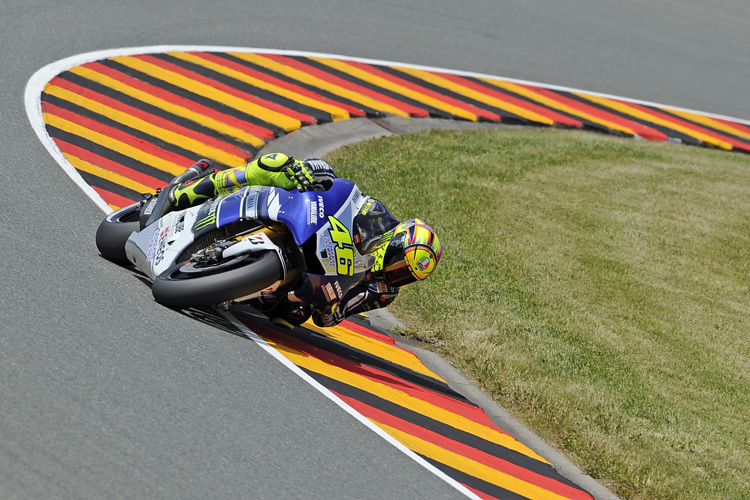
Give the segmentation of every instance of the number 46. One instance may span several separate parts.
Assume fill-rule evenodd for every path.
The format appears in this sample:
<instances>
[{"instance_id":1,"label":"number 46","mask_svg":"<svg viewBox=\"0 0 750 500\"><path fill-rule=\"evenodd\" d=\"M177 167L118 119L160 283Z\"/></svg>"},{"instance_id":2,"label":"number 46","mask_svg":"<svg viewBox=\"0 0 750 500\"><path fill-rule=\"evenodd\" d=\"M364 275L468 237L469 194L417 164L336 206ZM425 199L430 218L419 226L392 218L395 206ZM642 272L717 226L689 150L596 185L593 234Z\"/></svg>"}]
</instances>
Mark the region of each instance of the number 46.
<instances>
[{"instance_id":1,"label":"number 46","mask_svg":"<svg viewBox=\"0 0 750 500\"><path fill-rule=\"evenodd\" d=\"M347 227L334 217L330 215L328 218L331 225L330 234L331 238L336 244L335 253L337 264L337 270L338 274L351 276L354 272L353 257L353 242L350 232Z\"/></svg>"}]
</instances>

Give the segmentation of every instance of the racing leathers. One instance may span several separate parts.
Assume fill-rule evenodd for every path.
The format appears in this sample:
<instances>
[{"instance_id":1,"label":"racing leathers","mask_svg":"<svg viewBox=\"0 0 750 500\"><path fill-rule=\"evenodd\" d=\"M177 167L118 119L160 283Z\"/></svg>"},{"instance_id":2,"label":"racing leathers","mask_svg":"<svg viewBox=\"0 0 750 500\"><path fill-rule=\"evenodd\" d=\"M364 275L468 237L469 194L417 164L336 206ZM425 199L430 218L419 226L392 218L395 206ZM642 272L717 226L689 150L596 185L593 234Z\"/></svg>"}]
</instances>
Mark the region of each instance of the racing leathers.
<instances>
[{"instance_id":1,"label":"racing leathers","mask_svg":"<svg viewBox=\"0 0 750 500\"><path fill-rule=\"evenodd\" d=\"M384 283L372 280L368 272L367 277L348 292L340 303L334 303L331 307L324 308L312 307L312 319L317 326L324 327L334 326L341 322L345 317L364 312L385 307L395 299L399 290Z\"/></svg>"},{"instance_id":2,"label":"racing leathers","mask_svg":"<svg viewBox=\"0 0 750 500\"><path fill-rule=\"evenodd\" d=\"M234 192L245 186L251 185L277 187L288 190L299 189L303 191L313 189L317 185L327 190L335 177L332 167L325 161L313 158L302 161L296 160L282 153L271 153L263 156L247 164L229 169L215 172L196 181L188 181L176 186L169 195L169 200L175 208L183 209L203 202L209 199Z\"/></svg>"}]
</instances>

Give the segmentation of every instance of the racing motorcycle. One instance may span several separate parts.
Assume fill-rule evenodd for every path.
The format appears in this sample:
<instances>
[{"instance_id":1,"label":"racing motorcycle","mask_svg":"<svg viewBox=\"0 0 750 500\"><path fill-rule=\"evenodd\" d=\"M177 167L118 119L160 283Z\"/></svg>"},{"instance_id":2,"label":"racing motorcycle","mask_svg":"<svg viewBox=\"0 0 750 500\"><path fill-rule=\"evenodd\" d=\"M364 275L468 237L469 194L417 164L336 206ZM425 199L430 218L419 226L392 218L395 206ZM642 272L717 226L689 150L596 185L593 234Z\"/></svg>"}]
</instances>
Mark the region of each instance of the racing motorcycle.
<instances>
[{"instance_id":1,"label":"racing motorcycle","mask_svg":"<svg viewBox=\"0 0 750 500\"><path fill-rule=\"evenodd\" d=\"M221 196L184 210L166 212L167 196L172 186L207 175L208 162L201 160L154 195L145 195L143 200L110 213L99 226L96 235L96 244L101 254L109 260L134 267L150 279L155 301L172 308L219 305L226 308L233 303L270 304L271 309L285 303L304 301L310 304L330 304L341 300L347 291L361 281L375 261L370 254L376 240L367 241L366 229L354 225L369 200L352 181L338 177L327 190L292 191L266 186L244 187L233 193Z\"/></svg>"}]
</instances>

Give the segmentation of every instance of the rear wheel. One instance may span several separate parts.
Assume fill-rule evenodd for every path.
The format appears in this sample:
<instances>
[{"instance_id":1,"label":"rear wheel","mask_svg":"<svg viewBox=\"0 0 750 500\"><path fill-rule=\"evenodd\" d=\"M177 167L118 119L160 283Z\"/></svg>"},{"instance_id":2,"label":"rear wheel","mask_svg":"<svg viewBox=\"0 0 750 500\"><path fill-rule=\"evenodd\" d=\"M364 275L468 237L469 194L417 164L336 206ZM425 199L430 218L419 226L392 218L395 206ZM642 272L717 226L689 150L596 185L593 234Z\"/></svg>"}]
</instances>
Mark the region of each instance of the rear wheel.
<instances>
[{"instance_id":1,"label":"rear wheel","mask_svg":"<svg viewBox=\"0 0 750 500\"><path fill-rule=\"evenodd\" d=\"M125 253L124 245L132 232L140 230L139 217L140 204L136 203L109 214L100 225L96 233L96 244L98 249L102 256L111 261L121 264L128 264L129 262Z\"/></svg>"},{"instance_id":2,"label":"rear wheel","mask_svg":"<svg viewBox=\"0 0 750 500\"><path fill-rule=\"evenodd\" d=\"M168 307L181 308L211 305L243 297L258 292L283 279L283 268L278 256L274 251L259 253L242 254L216 263L203 263L190 260L175 265L157 277L152 286L152 292L156 301Z\"/></svg>"}]
</instances>

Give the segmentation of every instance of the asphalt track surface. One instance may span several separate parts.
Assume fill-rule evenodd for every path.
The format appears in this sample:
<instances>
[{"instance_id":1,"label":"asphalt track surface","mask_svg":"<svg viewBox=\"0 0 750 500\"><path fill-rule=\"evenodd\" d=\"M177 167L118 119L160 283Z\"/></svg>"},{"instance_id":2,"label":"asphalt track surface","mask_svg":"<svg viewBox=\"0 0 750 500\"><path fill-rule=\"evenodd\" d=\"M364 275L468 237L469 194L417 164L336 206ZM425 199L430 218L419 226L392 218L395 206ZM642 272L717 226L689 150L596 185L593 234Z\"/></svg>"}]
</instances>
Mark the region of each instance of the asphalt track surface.
<instances>
[{"instance_id":1,"label":"asphalt track surface","mask_svg":"<svg viewBox=\"0 0 750 500\"><path fill-rule=\"evenodd\" d=\"M412 498L463 498L461 494L372 433L247 340L156 305L142 282L99 258L92 237L102 214L63 173L36 138L23 109L23 90L29 77L42 66L74 54L109 48L165 44L221 45L319 51L501 75L658 102L746 119L750 118L746 84L750 79L750 7L740 1L632 3L603 6L589 1L528 3L468 2L460 6L445 2L280 2L252 5L242 2L171 2L147 3L31 2L0 6L0 60L3 187L2 290L0 308L0 498L99 497Z\"/></svg>"}]
</instances>

